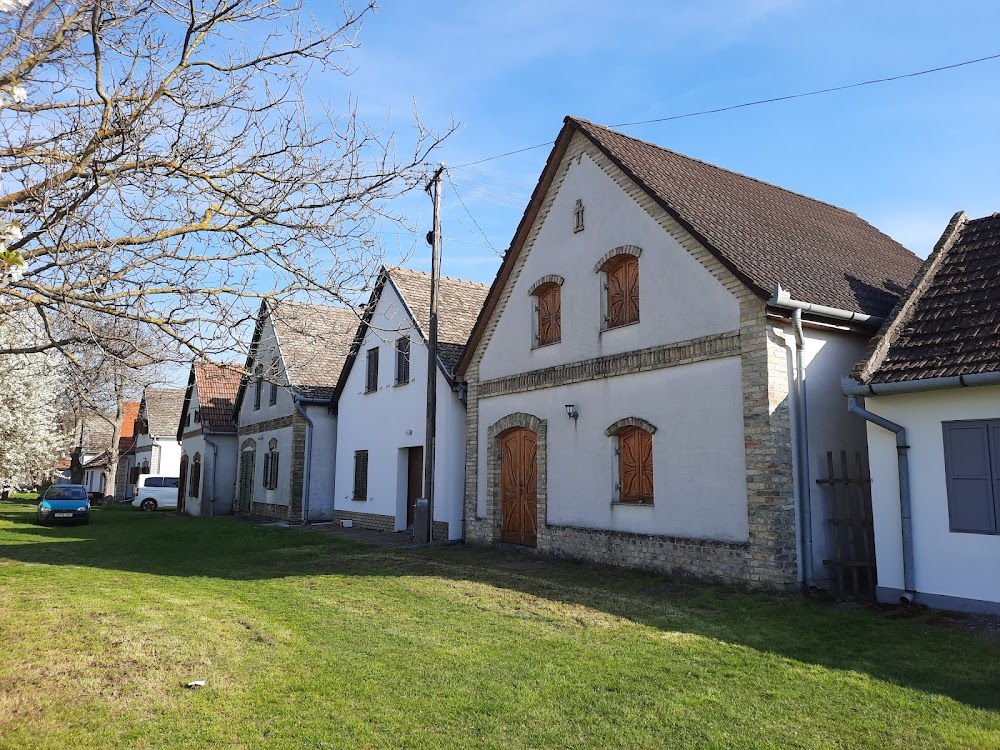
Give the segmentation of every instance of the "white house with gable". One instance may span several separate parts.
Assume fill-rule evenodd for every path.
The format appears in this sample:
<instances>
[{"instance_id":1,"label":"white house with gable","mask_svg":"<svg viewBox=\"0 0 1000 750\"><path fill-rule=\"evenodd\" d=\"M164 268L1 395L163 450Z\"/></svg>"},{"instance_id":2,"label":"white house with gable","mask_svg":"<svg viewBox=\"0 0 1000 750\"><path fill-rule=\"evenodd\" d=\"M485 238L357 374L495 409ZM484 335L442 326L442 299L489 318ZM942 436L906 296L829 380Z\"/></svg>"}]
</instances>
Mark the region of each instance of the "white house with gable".
<instances>
[{"instance_id":1,"label":"white house with gable","mask_svg":"<svg viewBox=\"0 0 1000 750\"><path fill-rule=\"evenodd\" d=\"M337 421L330 408L332 396L359 323L359 315L349 308L267 299L261 305L244 373L237 393L234 410L238 427L238 450L236 512L297 523L328 520L333 517L335 489L334 457L338 438Z\"/></svg>"},{"instance_id":2,"label":"white house with gable","mask_svg":"<svg viewBox=\"0 0 1000 750\"><path fill-rule=\"evenodd\" d=\"M948 609L1000 613L1000 425L1000 340L995 333L1000 325L1000 213L973 220L961 212L954 216L906 295L843 385L856 419L868 427L879 600L894 603L903 600Z\"/></svg>"},{"instance_id":3,"label":"white house with gable","mask_svg":"<svg viewBox=\"0 0 1000 750\"><path fill-rule=\"evenodd\" d=\"M758 587L822 586L826 578L826 524L817 484L827 451L864 451L865 431L845 410L838 383L920 264L912 253L847 211L572 118L567 118L484 306L458 368L467 385L466 531L469 542L510 543L568 556Z\"/></svg>"},{"instance_id":4,"label":"white house with gable","mask_svg":"<svg viewBox=\"0 0 1000 750\"><path fill-rule=\"evenodd\" d=\"M427 273L400 268L382 268L351 354L343 369L335 396L339 430L336 458L338 484L334 515L362 527L401 532L413 527L415 501L423 495L428 365L427 334L429 319L431 279ZM466 414L453 373L486 295L488 286L443 276L440 280L438 307L437 426L435 443L434 498L434 538L454 540L463 538Z\"/></svg>"},{"instance_id":5,"label":"white house with gable","mask_svg":"<svg viewBox=\"0 0 1000 750\"><path fill-rule=\"evenodd\" d=\"M219 365L205 360L192 363L177 432L181 446L179 511L194 516L212 516L232 513L235 489L237 456L237 427L233 417L235 399L240 384L242 371L238 365Z\"/></svg>"},{"instance_id":6,"label":"white house with gable","mask_svg":"<svg viewBox=\"0 0 1000 750\"><path fill-rule=\"evenodd\" d=\"M180 389L147 386L144 391L135 425L135 464L139 469L139 474L148 474L178 477L180 468L181 446L177 438L177 426L183 406L184 390Z\"/></svg>"}]
</instances>

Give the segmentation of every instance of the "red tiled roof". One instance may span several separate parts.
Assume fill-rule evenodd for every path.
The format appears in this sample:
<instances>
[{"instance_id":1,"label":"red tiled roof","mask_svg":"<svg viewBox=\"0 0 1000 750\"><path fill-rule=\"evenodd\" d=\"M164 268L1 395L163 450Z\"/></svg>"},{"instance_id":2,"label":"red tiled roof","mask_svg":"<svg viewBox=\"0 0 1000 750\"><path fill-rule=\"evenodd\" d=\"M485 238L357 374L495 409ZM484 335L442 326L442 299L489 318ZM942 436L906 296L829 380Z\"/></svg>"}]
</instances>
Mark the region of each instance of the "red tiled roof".
<instances>
[{"instance_id":1,"label":"red tiled roof","mask_svg":"<svg viewBox=\"0 0 1000 750\"><path fill-rule=\"evenodd\" d=\"M237 427L233 419L233 409L243 369L234 364L224 364L220 365L210 362L197 362L193 365L198 392L198 402L202 427L211 431L223 433L228 432L235 434Z\"/></svg>"}]
</instances>

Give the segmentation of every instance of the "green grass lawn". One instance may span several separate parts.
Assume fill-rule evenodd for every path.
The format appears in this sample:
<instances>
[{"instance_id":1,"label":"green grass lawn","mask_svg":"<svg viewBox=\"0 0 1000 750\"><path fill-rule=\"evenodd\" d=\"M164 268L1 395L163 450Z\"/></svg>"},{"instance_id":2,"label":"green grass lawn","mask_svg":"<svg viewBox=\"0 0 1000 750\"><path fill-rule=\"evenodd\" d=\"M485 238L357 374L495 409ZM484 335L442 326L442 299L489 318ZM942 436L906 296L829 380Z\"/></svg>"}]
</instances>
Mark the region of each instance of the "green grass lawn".
<instances>
[{"instance_id":1,"label":"green grass lawn","mask_svg":"<svg viewBox=\"0 0 1000 750\"><path fill-rule=\"evenodd\" d=\"M502 567L519 557L458 546L418 551L364 547L317 534L249 525L232 519L188 519L169 513L144 514L130 508L100 508L88 527L42 528L33 524L33 504L0 503L0 748L606 748L767 747L780 748L1000 748L1000 643L988 636L947 626L939 615L836 606L789 596L737 593L714 587L677 585L660 576L563 563L525 572ZM183 684L200 678L207 687L188 691Z\"/></svg>"}]
</instances>

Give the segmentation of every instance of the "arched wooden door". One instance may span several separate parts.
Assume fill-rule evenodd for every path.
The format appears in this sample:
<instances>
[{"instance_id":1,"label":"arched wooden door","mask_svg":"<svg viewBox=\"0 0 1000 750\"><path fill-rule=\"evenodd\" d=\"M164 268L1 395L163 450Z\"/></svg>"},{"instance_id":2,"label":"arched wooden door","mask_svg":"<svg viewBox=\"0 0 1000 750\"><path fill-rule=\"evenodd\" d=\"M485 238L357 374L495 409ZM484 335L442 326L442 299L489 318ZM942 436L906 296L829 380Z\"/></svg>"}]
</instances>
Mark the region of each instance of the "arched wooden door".
<instances>
[{"instance_id":1,"label":"arched wooden door","mask_svg":"<svg viewBox=\"0 0 1000 750\"><path fill-rule=\"evenodd\" d=\"M188 472L188 459L187 455L183 455L181 459L178 483L177 512L183 513L185 508L186 485Z\"/></svg>"},{"instance_id":2,"label":"arched wooden door","mask_svg":"<svg viewBox=\"0 0 1000 750\"><path fill-rule=\"evenodd\" d=\"M537 434L525 428L516 428L500 435L501 461L501 541L528 546L537 546Z\"/></svg>"}]
</instances>

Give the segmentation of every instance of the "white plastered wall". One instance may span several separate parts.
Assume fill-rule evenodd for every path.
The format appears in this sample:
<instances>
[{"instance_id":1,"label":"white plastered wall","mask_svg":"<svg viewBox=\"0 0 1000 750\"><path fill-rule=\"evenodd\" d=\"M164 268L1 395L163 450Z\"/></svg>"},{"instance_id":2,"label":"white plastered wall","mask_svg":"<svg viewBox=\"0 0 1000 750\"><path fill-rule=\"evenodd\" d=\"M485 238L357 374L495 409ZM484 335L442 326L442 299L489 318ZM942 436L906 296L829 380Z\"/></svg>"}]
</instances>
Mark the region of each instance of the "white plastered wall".
<instances>
[{"instance_id":1,"label":"white plastered wall","mask_svg":"<svg viewBox=\"0 0 1000 750\"><path fill-rule=\"evenodd\" d=\"M547 523L628 532L733 541L747 541L748 527L740 359L730 358L480 400L479 446L488 446L488 427L512 412L527 412L547 421ZM618 473L613 441L604 432L612 424L630 415L644 419L658 428L653 437L654 502L651 507L612 503ZM479 450L478 515L486 516L486 450ZM572 402L579 415L577 421L568 418L565 407Z\"/></svg>"},{"instance_id":2,"label":"white plastered wall","mask_svg":"<svg viewBox=\"0 0 1000 750\"><path fill-rule=\"evenodd\" d=\"M406 529L406 447L423 447L426 429L427 349L392 284L386 284L372 316L372 321L338 402L338 437L336 449L336 510L340 511L395 516L397 530ZM437 428L435 458L435 497L434 520L448 522L450 539L462 537L465 454L465 409L438 367L437 374ZM354 453L359 450L368 450L368 498L361 502L354 499ZM410 383L395 386L396 339L402 336L410 337ZM368 349L379 348L378 390L365 394Z\"/></svg>"},{"instance_id":3,"label":"white plastered wall","mask_svg":"<svg viewBox=\"0 0 1000 750\"><path fill-rule=\"evenodd\" d=\"M740 326L739 302L639 205L618 187L594 162L586 156L574 159L516 279L510 298L483 354L479 372L482 380L613 354L735 330ZM609 250L628 245L639 247L640 324L602 331L602 275L594 271L595 265ZM561 289L561 341L554 345L532 348L533 303L528 291L537 280L552 273L566 279ZM578 198L585 207L585 231L574 232L573 211Z\"/></svg>"},{"instance_id":4,"label":"white plastered wall","mask_svg":"<svg viewBox=\"0 0 1000 750\"><path fill-rule=\"evenodd\" d=\"M909 453L915 588L919 593L996 603L1000 602L1000 536L950 532L945 475L942 421L1000 419L1000 387L991 386L866 398L865 408L905 427ZM903 589L902 548L898 486L897 454L894 434L869 423L868 432L871 469L878 580L880 588Z\"/></svg>"},{"instance_id":5,"label":"white plastered wall","mask_svg":"<svg viewBox=\"0 0 1000 750\"><path fill-rule=\"evenodd\" d=\"M864 421L848 412L846 399L841 392L841 379L864 354L868 339L841 329L805 326L803 360L806 376L810 500L812 516L814 575L820 588L827 586L835 572L823 566L823 560L833 558L828 520L830 516L829 496L822 486L816 484L816 480L828 477L827 452L833 452L836 471L841 474L841 451L847 451L851 476L857 478L856 452L860 452L863 460L867 458L867 440ZM795 366L795 338L791 324L784 326L790 394L794 392ZM796 404L793 397L790 405L793 447L797 438ZM796 527L801 552L801 527L798 521ZM795 465L796 478L800 467Z\"/></svg>"}]
</instances>

